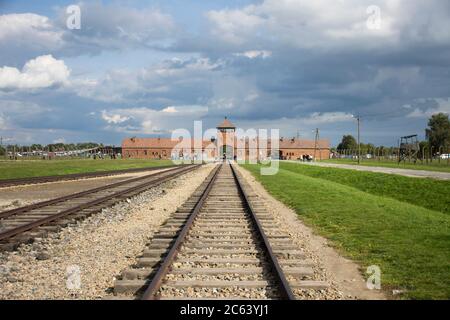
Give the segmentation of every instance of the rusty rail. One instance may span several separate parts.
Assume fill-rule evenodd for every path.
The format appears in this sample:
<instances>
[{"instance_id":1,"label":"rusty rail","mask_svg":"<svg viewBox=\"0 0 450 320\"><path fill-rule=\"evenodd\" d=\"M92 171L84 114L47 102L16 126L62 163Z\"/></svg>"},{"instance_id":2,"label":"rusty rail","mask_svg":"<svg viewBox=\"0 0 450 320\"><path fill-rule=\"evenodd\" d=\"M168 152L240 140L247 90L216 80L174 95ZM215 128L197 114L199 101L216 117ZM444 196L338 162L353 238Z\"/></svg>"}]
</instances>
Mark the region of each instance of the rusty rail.
<instances>
[{"instance_id":1,"label":"rusty rail","mask_svg":"<svg viewBox=\"0 0 450 320\"><path fill-rule=\"evenodd\" d=\"M154 300L158 299L157 292L163 284L164 277L168 274L175 259L182 245L185 241L198 215L212 188L220 170L225 164L217 168L202 195L197 202L193 210L186 223L177 237L175 242L166 256L158 270L152 279L149 285L141 297L142 300ZM282 299L295 300L295 297L289 284L281 268L260 222L256 215L247 195L244 190L240 181L232 165L230 165L232 170L233 176L237 183L238 189L244 199L245 205L256 227L257 234L261 238L264 252L267 253L270 266L274 273L276 280L279 284L280 295Z\"/></svg>"},{"instance_id":2,"label":"rusty rail","mask_svg":"<svg viewBox=\"0 0 450 320\"><path fill-rule=\"evenodd\" d=\"M244 190L241 182L238 177L233 165L230 165L236 182L237 182L238 188L240 192L243 196L245 200L245 204L256 227L258 234L262 241L265 250L268 255L269 261L276 278L280 285L280 294L283 299L291 300L295 300L295 297L289 284L280 265L276 256L273 251L268 238L265 233L261 223L258 218L248 197L248 196Z\"/></svg>"},{"instance_id":3,"label":"rusty rail","mask_svg":"<svg viewBox=\"0 0 450 320\"><path fill-rule=\"evenodd\" d=\"M218 166L207 186L204 192L197 202L193 210L186 223L183 227L177 238L154 277L152 279L149 285L145 291L142 296L142 300L156 300L157 298L156 294L161 286L164 278L170 270L170 268L178 253L181 246L185 240L190 230L202 207L210 192L220 170L221 166Z\"/></svg>"}]
</instances>

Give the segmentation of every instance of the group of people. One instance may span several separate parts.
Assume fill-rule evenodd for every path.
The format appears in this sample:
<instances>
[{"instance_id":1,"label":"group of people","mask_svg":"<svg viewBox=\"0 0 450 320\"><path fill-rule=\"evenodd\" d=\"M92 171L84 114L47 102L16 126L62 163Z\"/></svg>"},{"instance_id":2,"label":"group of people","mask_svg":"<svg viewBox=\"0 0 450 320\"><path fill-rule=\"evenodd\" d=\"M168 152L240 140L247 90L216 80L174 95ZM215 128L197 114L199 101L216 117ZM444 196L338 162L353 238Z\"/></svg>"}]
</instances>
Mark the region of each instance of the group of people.
<instances>
[{"instance_id":1,"label":"group of people","mask_svg":"<svg viewBox=\"0 0 450 320\"><path fill-rule=\"evenodd\" d=\"M223 158L222 158L224 162L227 160L227 154L225 153L223 153ZM237 159L237 157L235 154L233 157L234 161L238 160Z\"/></svg>"}]
</instances>

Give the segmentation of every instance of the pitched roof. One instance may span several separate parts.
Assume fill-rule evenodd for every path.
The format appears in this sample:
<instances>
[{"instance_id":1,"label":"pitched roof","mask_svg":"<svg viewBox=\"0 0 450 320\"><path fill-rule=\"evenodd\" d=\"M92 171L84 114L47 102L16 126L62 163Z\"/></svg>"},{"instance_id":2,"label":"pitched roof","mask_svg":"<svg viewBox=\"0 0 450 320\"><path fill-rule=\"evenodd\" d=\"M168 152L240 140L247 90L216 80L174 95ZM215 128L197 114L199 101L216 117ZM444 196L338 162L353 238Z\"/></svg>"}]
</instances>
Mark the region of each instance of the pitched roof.
<instances>
[{"instance_id":1,"label":"pitched roof","mask_svg":"<svg viewBox=\"0 0 450 320\"><path fill-rule=\"evenodd\" d=\"M281 138L278 143L279 149L315 149L315 140L296 139L298 138L291 139ZM270 139L266 141L253 138L245 138L245 147L247 148L255 146L259 146L259 143L266 144L269 149L272 143ZM317 148L324 149L330 149L330 144L328 140L317 140ZM237 141L238 146L241 147L243 142L243 138L241 138L240 141Z\"/></svg>"},{"instance_id":2,"label":"pitched roof","mask_svg":"<svg viewBox=\"0 0 450 320\"><path fill-rule=\"evenodd\" d=\"M280 139L279 145L280 149L314 149L316 145L316 144L315 140L307 140L299 139L293 138L295 139L289 139L283 138L282 140ZM318 140L317 143L317 148L324 149L328 149L330 148L330 144L328 140Z\"/></svg>"},{"instance_id":3,"label":"pitched roof","mask_svg":"<svg viewBox=\"0 0 450 320\"><path fill-rule=\"evenodd\" d=\"M226 116L224 120L221 124L220 123L217 127L217 129L234 129L236 128L235 125L230 122L227 118Z\"/></svg>"}]
</instances>

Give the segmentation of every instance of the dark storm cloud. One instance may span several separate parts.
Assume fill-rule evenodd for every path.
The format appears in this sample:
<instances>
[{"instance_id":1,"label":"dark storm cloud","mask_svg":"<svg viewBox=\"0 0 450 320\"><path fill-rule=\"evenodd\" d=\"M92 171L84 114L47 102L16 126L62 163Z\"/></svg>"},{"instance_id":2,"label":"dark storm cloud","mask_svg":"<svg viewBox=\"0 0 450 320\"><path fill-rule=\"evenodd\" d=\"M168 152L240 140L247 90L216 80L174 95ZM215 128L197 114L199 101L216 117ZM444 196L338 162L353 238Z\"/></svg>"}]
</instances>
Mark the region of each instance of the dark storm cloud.
<instances>
[{"instance_id":1,"label":"dark storm cloud","mask_svg":"<svg viewBox=\"0 0 450 320\"><path fill-rule=\"evenodd\" d=\"M41 89L31 95L23 92L4 93L0 99L21 100L52 109L52 114L45 120L45 112L30 114L27 120L12 114L2 117L26 127L69 129L73 131L112 132L142 131L148 133L184 124L181 120L167 121L168 117L184 110L190 112L185 122L198 118L212 124L225 115L231 116L238 123L283 127L288 134L295 134L299 122L306 132L320 125L335 143L343 134L355 129L350 115L362 114L367 138L396 144L394 136L412 132L422 133L429 113L436 111L449 112L450 82L450 3L446 1L361 1L351 0L346 2L267 0L232 10L227 9L204 12L205 28L195 33L180 29L171 15L155 10L141 10L97 4L83 5L83 28L77 32L64 30L64 16L61 12L55 21L36 15L15 17L16 27L9 34L0 32L0 42L10 44L0 55L1 60L20 69L24 55L28 59L51 52L64 56L92 54L112 50L127 50L150 48L172 56L191 54L192 58L170 58L134 69L112 69L101 75L96 74L91 81L72 75L69 83L59 90ZM367 7L374 4L381 8L381 30L372 30L367 27ZM22 32L24 41L17 41L12 38L13 33Z\"/></svg>"}]
</instances>

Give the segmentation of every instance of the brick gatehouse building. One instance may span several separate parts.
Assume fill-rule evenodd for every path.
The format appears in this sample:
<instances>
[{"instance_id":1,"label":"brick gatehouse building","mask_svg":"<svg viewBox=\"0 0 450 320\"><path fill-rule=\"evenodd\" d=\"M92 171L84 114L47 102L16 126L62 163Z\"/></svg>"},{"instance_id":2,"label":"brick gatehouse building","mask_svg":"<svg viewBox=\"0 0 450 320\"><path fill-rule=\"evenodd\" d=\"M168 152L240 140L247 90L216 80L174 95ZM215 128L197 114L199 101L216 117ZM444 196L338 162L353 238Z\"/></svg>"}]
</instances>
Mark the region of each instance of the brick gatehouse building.
<instances>
[{"instance_id":1,"label":"brick gatehouse building","mask_svg":"<svg viewBox=\"0 0 450 320\"><path fill-rule=\"evenodd\" d=\"M266 146L261 145L262 151L259 145L259 139L253 138L239 138L235 135L236 131L236 127L225 117L224 121L217 126L217 139L198 141L193 139L189 142L184 141L184 147L180 147L180 141L173 140L170 138L127 138L123 140L122 145L123 158L150 159L170 159L174 160L183 159L189 159L210 161L219 159L225 155L228 159L236 158L240 160L258 157L261 161L270 158L277 158L285 160L297 160L309 155L318 159L328 159L330 155L330 146L328 140L309 140L294 138L280 138L278 155L271 155L271 141L267 140L263 141Z\"/></svg>"}]
</instances>

